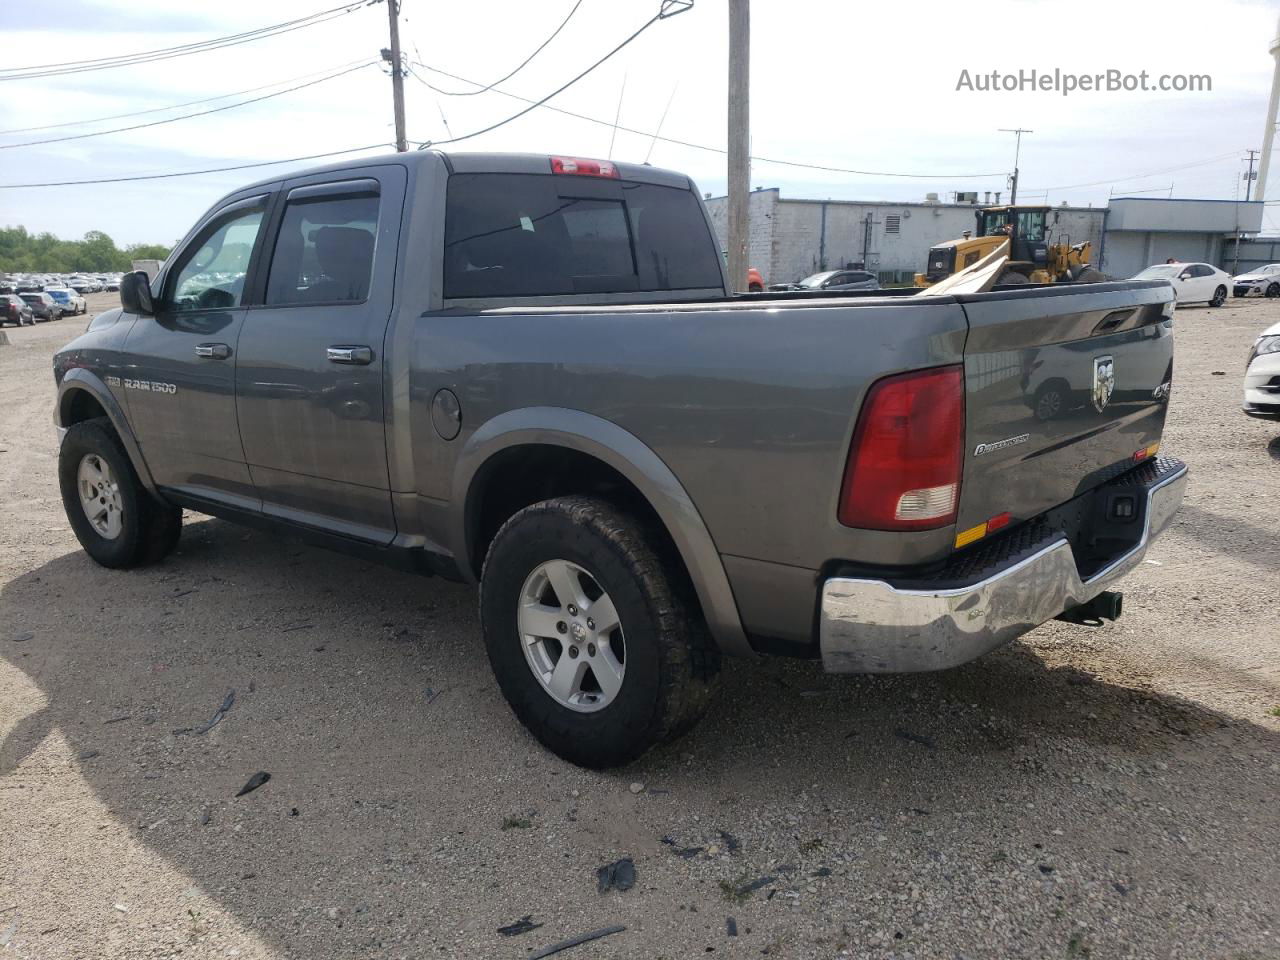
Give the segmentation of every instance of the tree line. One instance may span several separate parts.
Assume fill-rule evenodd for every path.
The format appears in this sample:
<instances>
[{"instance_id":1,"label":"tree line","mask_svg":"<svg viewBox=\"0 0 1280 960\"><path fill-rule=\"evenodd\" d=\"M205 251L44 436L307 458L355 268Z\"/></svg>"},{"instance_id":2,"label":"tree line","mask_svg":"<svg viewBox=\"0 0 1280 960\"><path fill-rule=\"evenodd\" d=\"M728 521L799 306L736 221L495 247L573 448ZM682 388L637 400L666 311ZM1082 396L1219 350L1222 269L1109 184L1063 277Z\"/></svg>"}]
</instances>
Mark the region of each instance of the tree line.
<instances>
[{"instance_id":1,"label":"tree line","mask_svg":"<svg viewBox=\"0 0 1280 960\"><path fill-rule=\"evenodd\" d=\"M81 240L63 240L47 232L31 234L22 226L0 228L0 273L21 273L125 272L130 269L133 260L142 259L164 260L170 252L170 247L157 244L132 244L120 249L106 233L94 230L87 232Z\"/></svg>"}]
</instances>

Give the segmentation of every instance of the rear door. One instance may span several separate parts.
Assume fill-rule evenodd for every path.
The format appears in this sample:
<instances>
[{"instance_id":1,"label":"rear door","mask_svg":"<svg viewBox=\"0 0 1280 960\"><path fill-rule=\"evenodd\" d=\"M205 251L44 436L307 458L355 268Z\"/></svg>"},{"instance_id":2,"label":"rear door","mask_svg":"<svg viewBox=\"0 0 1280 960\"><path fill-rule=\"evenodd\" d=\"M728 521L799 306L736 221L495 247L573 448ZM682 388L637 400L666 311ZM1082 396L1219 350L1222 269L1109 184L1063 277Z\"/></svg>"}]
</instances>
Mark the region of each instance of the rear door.
<instances>
[{"instance_id":1,"label":"rear door","mask_svg":"<svg viewBox=\"0 0 1280 960\"><path fill-rule=\"evenodd\" d=\"M241 334L236 371L236 405L246 461L265 513L377 543L389 543L395 532L388 474L384 420L384 338L392 308L396 257L405 186L403 166L364 167L286 181L270 230L260 304L250 309Z\"/></svg>"},{"instance_id":2,"label":"rear door","mask_svg":"<svg viewBox=\"0 0 1280 960\"><path fill-rule=\"evenodd\" d=\"M1147 456L1161 437L1172 371L1172 326L1161 310L1170 292L1165 281L1131 281L996 292L959 297L971 326L965 349L966 403L966 448L957 530L964 531L1008 511L1013 522L1028 519L1083 493Z\"/></svg>"}]
</instances>

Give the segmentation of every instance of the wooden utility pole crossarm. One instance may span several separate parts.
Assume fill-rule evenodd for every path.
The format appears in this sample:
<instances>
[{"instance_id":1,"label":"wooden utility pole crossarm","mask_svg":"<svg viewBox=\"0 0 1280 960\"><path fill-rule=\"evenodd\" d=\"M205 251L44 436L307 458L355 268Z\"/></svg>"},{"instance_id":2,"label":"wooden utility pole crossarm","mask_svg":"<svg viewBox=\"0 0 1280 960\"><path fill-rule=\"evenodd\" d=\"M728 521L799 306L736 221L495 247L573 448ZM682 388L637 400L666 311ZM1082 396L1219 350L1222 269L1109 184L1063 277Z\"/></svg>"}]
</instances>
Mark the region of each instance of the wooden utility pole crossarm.
<instances>
[{"instance_id":1,"label":"wooden utility pole crossarm","mask_svg":"<svg viewBox=\"0 0 1280 960\"><path fill-rule=\"evenodd\" d=\"M729 0L728 147L727 190L728 209L727 226L727 267L731 292L743 292L747 289L749 213L749 0Z\"/></svg>"}]
</instances>

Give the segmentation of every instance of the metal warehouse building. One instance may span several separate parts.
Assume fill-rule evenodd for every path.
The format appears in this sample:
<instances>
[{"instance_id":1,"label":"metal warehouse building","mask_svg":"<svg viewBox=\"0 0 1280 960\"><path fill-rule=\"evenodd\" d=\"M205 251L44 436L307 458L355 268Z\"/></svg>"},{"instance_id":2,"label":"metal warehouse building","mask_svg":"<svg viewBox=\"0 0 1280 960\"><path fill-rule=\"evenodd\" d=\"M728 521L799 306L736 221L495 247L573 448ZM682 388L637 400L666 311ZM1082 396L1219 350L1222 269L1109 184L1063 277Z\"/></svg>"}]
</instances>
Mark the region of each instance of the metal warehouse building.
<instances>
[{"instance_id":1,"label":"metal warehouse building","mask_svg":"<svg viewBox=\"0 0 1280 960\"><path fill-rule=\"evenodd\" d=\"M975 210L987 203L943 203L931 198L921 202L850 201L782 198L777 188L757 189L749 195L750 224L748 254L750 264L760 270L768 283L795 281L813 273L858 262L879 275L882 283L909 283L914 273L922 269L929 247L975 228ZM1048 221L1052 239L1074 243L1092 241L1095 262L1102 271L1116 277L1129 277L1149 265L1171 257L1186 261L1201 260L1220 264L1237 227L1246 234L1260 229L1263 204L1228 201L1118 198L1107 208L1061 206L1052 208ZM706 200L722 248L726 241L727 200L722 196Z\"/></svg>"}]
</instances>

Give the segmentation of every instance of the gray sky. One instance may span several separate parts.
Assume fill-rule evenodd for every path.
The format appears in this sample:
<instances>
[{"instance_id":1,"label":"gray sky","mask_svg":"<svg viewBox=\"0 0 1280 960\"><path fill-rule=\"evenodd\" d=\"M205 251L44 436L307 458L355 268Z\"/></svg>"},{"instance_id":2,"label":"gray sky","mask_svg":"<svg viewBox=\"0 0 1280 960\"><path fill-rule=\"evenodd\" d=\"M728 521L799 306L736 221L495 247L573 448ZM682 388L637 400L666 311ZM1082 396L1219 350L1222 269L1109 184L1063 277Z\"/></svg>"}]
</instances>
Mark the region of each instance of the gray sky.
<instances>
[{"instance_id":1,"label":"gray sky","mask_svg":"<svg viewBox=\"0 0 1280 960\"><path fill-rule=\"evenodd\" d=\"M1246 148L1259 148L1273 64L1267 50L1280 6L1253 0L1174 0L1075 5L1027 0L875 3L756 0L752 12L752 153L760 157L877 172L866 176L753 162L752 185L781 187L783 195L859 199L920 199L928 192L1004 190L1014 139L996 128L1024 126L1020 200L1101 204L1124 195L1236 198ZM0 184L115 177L245 163L393 141L389 80L377 65L254 105L138 130L60 143L0 150ZM375 56L387 42L386 6L380 3L323 24L233 48L150 64L60 77L0 81L0 131L157 108L329 72ZM713 147L724 146L727 15L725 0L697 0L693 10L655 25L623 52L552 101L554 106L611 122L621 99L621 125L653 132L675 90L661 135ZM94 58L195 42L299 17L335 5L339 0L228 0L181 9L169 0L55 0L39 6L6 2L0 8L6 67ZM0 223L72 238L100 228L120 243L176 240L215 199L235 187L291 166L138 183L0 191ZM575 1L403 0L403 46L410 58L485 84L507 73L553 31ZM657 0L587 0L545 52L500 88L538 99L592 63L656 12ZM1087 74L1107 70L1212 76L1212 92L957 92L959 74L1033 69ZM451 149L515 150L603 157L609 153L612 128L542 110ZM409 138L437 140L472 132L518 111L524 104L494 92L468 97L439 96L410 76L406 81ZM690 173L705 192L724 192L724 155L658 141L650 162ZM141 123L271 92L267 90L202 105L95 124L0 135L0 146ZM651 152L651 138L618 131L613 159L641 162ZM435 85L452 90L475 89L417 67ZM1280 232L1279 203L1267 212L1266 230ZM920 179L886 177L883 172L926 174ZM1270 195L1280 199L1280 165Z\"/></svg>"}]
</instances>

